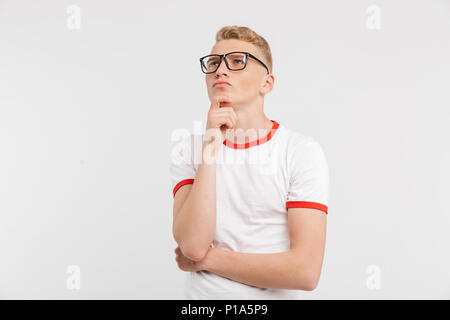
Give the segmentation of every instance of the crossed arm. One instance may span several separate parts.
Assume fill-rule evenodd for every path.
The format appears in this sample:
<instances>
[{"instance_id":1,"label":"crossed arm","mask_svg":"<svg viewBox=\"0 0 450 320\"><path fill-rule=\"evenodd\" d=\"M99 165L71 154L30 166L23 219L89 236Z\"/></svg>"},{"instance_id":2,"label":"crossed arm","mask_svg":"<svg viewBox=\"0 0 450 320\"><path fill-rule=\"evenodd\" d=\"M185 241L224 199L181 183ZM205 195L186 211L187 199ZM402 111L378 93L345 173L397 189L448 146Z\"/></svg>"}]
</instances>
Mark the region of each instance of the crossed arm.
<instances>
[{"instance_id":1,"label":"crossed arm","mask_svg":"<svg viewBox=\"0 0 450 320\"><path fill-rule=\"evenodd\" d=\"M223 250L216 248L210 247L204 257L200 260L195 261L185 257L179 248L175 249L177 263L180 269L192 272L207 270L232 280L257 287L283 289L293 289L310 291L315 289L319 281L324 253L326 236L326 214L322 210L306 208L288 208L288 221L291 249L285 252L265 254L255 253L245 253Z\"/></svg>"}]
</instances>

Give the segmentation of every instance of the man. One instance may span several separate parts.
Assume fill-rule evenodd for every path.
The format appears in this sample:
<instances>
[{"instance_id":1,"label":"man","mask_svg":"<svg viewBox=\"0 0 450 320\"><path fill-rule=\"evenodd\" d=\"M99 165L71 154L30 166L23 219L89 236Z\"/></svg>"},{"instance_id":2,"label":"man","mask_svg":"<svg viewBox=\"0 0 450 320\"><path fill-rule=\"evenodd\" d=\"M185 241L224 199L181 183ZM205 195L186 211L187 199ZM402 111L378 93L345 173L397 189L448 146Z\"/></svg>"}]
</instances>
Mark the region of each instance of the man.
<instances>
[{"instance_id":1,"label":"man","mask_svg":"<svg viewBox=\"0 0 450 320\"><path fill-rule=\"evenodd\" d=\"M173 234L178 246L175 250L176 260L180 269L189 272L185 284L185 297L189 299L297 299L301 290L311 291L316 288L320 277L325 246L329 180L327 161L320 144L310 137L291 130L274 120L270 120L264 113L264 96L272 90L274 83L270 48L265 39L247 27L229 26L218 31L215 44L210 54L200 59L211 104L208 115L205 135L183 138L178 154L174 152L170 170L174 198L173 213ZM176 161L181 155L185 161ZM194 158L201 159L197 164Z\"/></svg>"}]
</instances>

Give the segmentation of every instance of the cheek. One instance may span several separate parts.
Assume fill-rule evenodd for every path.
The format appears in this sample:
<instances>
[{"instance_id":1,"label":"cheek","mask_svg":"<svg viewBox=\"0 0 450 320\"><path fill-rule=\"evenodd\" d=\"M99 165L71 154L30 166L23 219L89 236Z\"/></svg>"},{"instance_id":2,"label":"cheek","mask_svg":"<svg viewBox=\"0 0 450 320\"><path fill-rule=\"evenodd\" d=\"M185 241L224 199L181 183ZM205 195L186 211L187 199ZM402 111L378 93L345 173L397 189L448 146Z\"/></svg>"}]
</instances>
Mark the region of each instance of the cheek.
<instances>
[{"instance_id":1,"label":"cheek","mask_svg":"<svg viewBox=\"0 0 450 320\"><path fill-rule=\"evenodd\" d=\"M255 79L245 79L245 81L242 81L241 85L239 87L239 91L246 95L246 96L250 96L253 95L259 91L259 88L257 83Z\"/></svg>"},{"instance_id":2,"label":"cheek","mask_svg":"<svg viewBox=\"0 0 450 320\"><path fill-rule=\"evenodd\" d=\"M205 81L206 89L207 87L207 92L209 96L212 94L213 89L211 87L212 83L211 85L208 81Z\"/></svg>"}]
</instances>

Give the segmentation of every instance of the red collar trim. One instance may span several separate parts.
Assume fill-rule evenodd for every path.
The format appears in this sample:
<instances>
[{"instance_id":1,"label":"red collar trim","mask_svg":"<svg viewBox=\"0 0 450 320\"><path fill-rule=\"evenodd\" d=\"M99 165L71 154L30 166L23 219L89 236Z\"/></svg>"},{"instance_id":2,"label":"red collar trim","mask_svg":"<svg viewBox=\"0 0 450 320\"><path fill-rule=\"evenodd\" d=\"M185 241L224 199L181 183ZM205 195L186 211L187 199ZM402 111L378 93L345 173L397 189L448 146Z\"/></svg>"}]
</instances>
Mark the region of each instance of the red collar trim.
<instances>
[{"instance_id":1,"label":"red collar trim","mask_svg":"<svg viewBox=\"0 0 450 320\"><path fill-rule=\"evenodd\" d=\"M267 135L263 138L249 142L240 144L231 142L227 139L224 140L223 144L233 149L246 149L255 146L260 145L270 140L274 135L279 127L279 123L274 120L270 120L274 123L272 127L269 131Z\"/></svg>"}]
</instances>

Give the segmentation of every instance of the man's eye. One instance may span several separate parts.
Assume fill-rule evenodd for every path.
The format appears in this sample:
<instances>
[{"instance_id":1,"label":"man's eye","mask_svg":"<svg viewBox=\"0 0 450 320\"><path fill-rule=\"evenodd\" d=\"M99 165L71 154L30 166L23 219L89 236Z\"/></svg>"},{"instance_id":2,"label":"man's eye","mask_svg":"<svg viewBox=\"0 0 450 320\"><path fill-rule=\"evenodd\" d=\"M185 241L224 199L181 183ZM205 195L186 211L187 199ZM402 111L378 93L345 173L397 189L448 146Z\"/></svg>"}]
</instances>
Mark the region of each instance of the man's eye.
<instances>
[{"instance_id":1,"label":"man's eye","mask_svg":"<svg viewBox=\"0 0 450 320\"><path fill-rule=\"evenodd\" d=\"M240 59L235 59L234 62L236 63L237 62L244 63L244 61Z\"/></svg>"}]
</instances>

